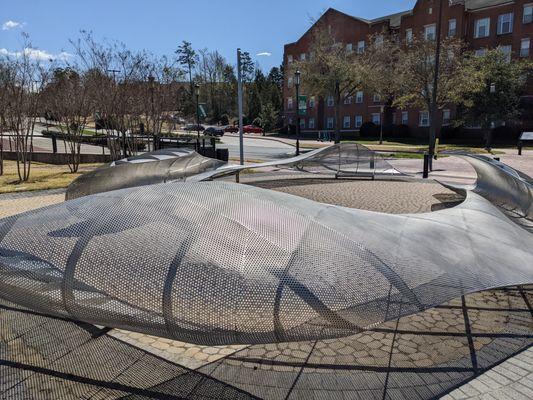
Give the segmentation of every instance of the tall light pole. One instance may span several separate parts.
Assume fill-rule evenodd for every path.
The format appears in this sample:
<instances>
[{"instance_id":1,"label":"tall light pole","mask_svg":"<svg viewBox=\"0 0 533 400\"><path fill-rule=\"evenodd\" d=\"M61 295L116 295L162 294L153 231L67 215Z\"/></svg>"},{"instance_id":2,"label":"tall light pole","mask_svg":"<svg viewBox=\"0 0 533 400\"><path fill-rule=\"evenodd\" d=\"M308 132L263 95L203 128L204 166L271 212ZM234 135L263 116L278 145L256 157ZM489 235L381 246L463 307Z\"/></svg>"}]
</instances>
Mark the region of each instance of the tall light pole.
<instances>
[{"instance_id":1,"label":"tall light pole","mask_svg":"<svg viewBox=\"0 0 533 400\"><path fill-rule=\"evenodd\" d=\"M301 75L299 70L297 70L294 74L295 89L296 95L296 150L296 155L297 157L300 153L299 141L300 133L300 112L299 95L300 79L300 75Z\"/></svg>"},{"instance_id":2,"label":"tall light pole","mask_svg":"<svg viewBox=\"0 0 533 400\"><path fill-rule=\"evenodd\" d=\"M239 129L239 142L240 164L244 165L243 137L243 98L242 77L241 54L240 47L237 50L237 72L238 94L238 107Z\"/></svg>"},{"instance_id":3,"label":"tall light pole","mask_svg":"<svg viewBox=\"0 0 533 400\"><path fill-rule=\"evenodd\" d=\"M199 147L200 129L200 123L199 106L199 102L200 86L197 82L195 85L196 106L196 117L197 131L197 135L198 145Z\"/></svg>"},{"instance_id":4,"label":"tall light pole","mask_svg":"<svg viewBox=\"0 0 533 400\"><path fill-rule=\"evenodd\" d=\"M150 86L151 106L151 115L153 127L152 135L153 137L153 150L155 150L155 144L156 126L154 108L154 84L155 78L150 74L148 77L149 84ZM148 147L149 145L149 139L148 141Z\"/></svg>"},{"instance_id":5,"label":"tall light pole","mask_svg":"<svg viewBox=\"0 0 533 400\"><path fill-rule=\"evenodd\" d=\"M383 129L384 105L381 105L380 108L380 137L379 144L381 145L383 141Z\"/></svg>"},{"instance_id":6,"label":"tall light pole","mask_svg":"<svg viewBox=\"0 0 533 400\"><path fill-rule=\"evenodd\" d=\"M441 39L442 14L443 8L443 0L439 0L439 6L436 27L436 31L435 68L433 86L431 110L429 110L431 118L431 122L429 136L429 161L428 166L429 170L432 170L432 161L435 155L436 130L437 128L437 95L438 89L439 69L440 61Z\"/></svg>"}]
</instances>

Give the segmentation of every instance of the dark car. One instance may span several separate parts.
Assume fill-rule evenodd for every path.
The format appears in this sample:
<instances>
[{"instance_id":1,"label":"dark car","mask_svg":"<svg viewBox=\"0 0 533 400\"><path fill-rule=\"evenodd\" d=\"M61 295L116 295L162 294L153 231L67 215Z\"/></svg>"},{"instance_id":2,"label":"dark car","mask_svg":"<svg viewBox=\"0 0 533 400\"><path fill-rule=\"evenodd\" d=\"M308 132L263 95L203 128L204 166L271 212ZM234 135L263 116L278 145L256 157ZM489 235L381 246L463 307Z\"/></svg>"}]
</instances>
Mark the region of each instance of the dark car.
<instances>
[{"instance_id":1,"label":"dark car","mask_svg":"<svg viewBox=\"0 0 533 400\"><path fill-rule=\"evenodd\" d=\"M183 129L186 131L190 132L194 131L196 132L198 131L203 132L205 129L205 127L201 125L193 124L187 124Z\"/></svg>"},{"instance_id":2,"label":"dark car","mask_svg":"<svg viewBox=\"0 0 533 400\"><path fill-rule=\"evenodd\" d=\"M204 131L203 133L206 135L217 136L223 136L224 134L224 129L220 127L207 127Z\"/></svg>"},{"instance_id":3,"label":"dark car","mask_svg":"<svg viewBox=\"0 0 533 400\"><path fill-rule=\"evenodd\" d=\"M227 126L224 130L225 132L232 133L238 133L239 131L239 130L238 126Z\"/></svg>"}]
</instances>

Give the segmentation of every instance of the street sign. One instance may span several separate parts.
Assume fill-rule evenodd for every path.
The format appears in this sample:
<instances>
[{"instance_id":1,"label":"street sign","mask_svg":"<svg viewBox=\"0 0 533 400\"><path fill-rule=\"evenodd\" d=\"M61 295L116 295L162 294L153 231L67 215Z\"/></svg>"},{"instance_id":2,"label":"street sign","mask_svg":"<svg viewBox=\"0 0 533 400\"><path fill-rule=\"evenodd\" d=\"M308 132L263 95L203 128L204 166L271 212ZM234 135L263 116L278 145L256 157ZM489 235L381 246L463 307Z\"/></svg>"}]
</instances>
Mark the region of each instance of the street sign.
<instances>
[{"instance_id":1,"label":"street sign","mask_svg":"<svg viewBox=\"0 0 533 400\"><path fill-rule=\"evenodd\" d=\"M306 115L307 105L307 96L305 95L299 95L298 104L298 114L301 115L305 116Z\"/></svg>"}]
</instances>

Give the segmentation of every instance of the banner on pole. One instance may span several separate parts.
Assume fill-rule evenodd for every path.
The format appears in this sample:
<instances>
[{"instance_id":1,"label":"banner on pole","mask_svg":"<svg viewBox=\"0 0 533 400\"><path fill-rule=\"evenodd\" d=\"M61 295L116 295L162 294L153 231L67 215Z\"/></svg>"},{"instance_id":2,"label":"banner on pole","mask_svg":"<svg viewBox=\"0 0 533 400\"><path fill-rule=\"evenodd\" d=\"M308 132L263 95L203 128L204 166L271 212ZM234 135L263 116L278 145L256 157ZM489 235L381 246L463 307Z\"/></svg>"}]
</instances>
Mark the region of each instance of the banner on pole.
<instances>
[{"instance_id":1,"label":"banner on pole","mask_svg":"<svg viewBox=\"0 0 533 400\"><path fill-rule=\"evenodd\" d=\"M305 95L299 95L298 104L298 112L300 116L306 115L307 105L307 96Z\"/></svg>"}]
</instances>

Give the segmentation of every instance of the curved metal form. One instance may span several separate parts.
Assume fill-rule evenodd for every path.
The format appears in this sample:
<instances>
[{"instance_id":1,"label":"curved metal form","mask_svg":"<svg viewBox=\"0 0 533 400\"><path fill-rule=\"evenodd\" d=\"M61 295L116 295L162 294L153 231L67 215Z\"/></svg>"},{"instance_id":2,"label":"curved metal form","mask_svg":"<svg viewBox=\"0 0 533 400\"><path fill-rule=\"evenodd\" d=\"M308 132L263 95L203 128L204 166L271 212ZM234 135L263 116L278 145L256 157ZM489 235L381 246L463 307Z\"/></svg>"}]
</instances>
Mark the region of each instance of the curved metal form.
<instances>
[{"instance_id":1,"label":"curved metal form","mask_svg":"<svg viewBox=\"0 0 533 400\"><path fill-rule=\"evenodd\" d=\"M498 207L513 220L526 229L533 233L533 179L527 175L487 156L471 154L453 154L468 162L475 170L477 177L475 185L459 185L440 182L443 185L453 190L460 192L469 190L482 196Z\"/></svg>"},{"instance_id":2,"label":"curved metal form","mask_svg":"<svg viewBox=\"0 0 533 400\"><path fill-rule=\"evenodd\" d=\"M191 150L175 149L157 151L115 162L83 175L78 178L68 187L66 196L67 200L87 195L119 189L178 180L197 181L211 180L222 177L236 174L244 170L257 169L271 167L293 167L306 172L365 177L373 177L377 173L398 173L392 166L365 146L355 143L342 143L314 150L295 157L267 162L244 165L228 165L216 160L206 158Z\"/></svg>"},{"instance_id":3,"label":"curved metal form","mask_svg":"<svg viewBox=\"0 0 533 400\"><path fill-rule=\"evenodd\" d=\"M93 195L0 220L0 296L6 300L42 313L110 327L116 327L199 344L267 343L323 339L348 336L387 320L419 312L465 294L490 288L533 282L533 236L511 221L487 200L470 191L463 203L456 207L426 214L392 215L327 205L290 195L252 187L220 182L176 183L131 188Z\"/></svg>"},{"instance_id":4,"label":"curved metal form","mask_svg":"<svg viewBox=\"0 0 533 400\"><path fill-rule=\"evenodd\" d=\"M204 171L214 169L225 163L221 161L205 157L192 150L179 148L159 150L116 161L80 176L69 185L66 192L66 201L91 194L132 187L160 183L177 180L182 180L191 175L195 175Z\"/></svg>"}]
</instances>

